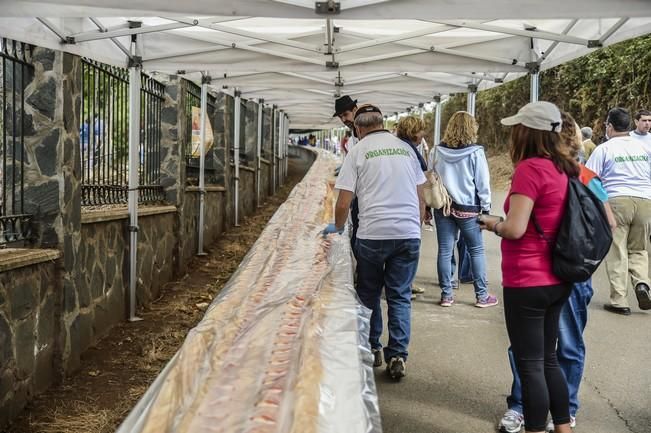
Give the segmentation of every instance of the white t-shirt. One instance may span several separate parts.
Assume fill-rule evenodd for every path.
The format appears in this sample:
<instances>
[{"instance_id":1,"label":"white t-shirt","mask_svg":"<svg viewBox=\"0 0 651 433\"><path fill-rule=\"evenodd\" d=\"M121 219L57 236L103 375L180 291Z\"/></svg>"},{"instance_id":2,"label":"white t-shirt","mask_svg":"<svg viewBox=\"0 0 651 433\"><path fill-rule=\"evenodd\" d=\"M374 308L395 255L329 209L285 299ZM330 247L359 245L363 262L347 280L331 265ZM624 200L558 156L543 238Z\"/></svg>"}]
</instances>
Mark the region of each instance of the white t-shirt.
<instances>
[{"instance_id":1,"label":"white t-shirt","mask_svg":"<svg viewBox=\"0 0 651 433\"><path fill-rule=\"evenodd\" d=\"M647 147L648 145L650 149L651 147L651 133L646 133L648 134L641 135L637 133L634 130L629 132L630 136L639 140L643 142Z\"/></svg>"},{"instance_id":2,"label":"white t-shirt","mask_svg":"<svg viewBox=\"0 0 651 433\"><path fill-rule=\"evenodd\" d=\"M420 212L417 186L425 183L426 179L421 169L414 151L410 146L387 131L383 130L369 134L352 148L344 161L335 185L336 189L351 191L357 195L359 210L359 228L356 236L361 239L381 240L388 239L420 239Z\"/></svg>"},{"instance_id":3,"label":"white t-shirt","mask_svg":"<svg viewBox=\"0 0 651 433\"><path fill-rule=\"evenodd\" d=\"M599 176L609 197L627 196L651 199L651 147L646 145L640 140L627 135L615 137L596 147L585 165Z\"/></svg>"}]
</instances>

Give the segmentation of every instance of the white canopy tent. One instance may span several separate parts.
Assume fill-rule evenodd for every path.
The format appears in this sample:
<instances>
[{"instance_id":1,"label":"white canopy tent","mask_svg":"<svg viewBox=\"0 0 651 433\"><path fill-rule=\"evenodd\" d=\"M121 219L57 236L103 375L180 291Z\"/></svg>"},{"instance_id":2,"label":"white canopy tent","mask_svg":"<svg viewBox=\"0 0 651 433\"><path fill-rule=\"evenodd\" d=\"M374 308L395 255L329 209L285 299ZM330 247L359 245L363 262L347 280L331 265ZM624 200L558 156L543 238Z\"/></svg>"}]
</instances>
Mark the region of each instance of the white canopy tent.
<instances>
[{"instance_id":1,"label":"white canopy tent","mask_svg":"<svg viewBox=\"0 0 651 433\"><path fill-rule=\"evenodd\" d=\"M590 52L596 48L651 32L651 0L578 0L571 2L564 0L498 0L490 2L475 0L343 0L339 2L318 2L303 0L192 0L181 2L164 2L148 0L115 0L108 9L105 2L96 0L3 1L0 15L13 18L0 18L0 35L46 47L64 50L115 65L128 66L132 36L137 34L143 70L181 75L200 84L202 75L212 76L211 86L232 93L236 87L245 99L264 99L266 103L276 105L288 115L292 128L330 128L339 124L333 117L334 98L347 93L360 101L377 103L386 114L404 111L437 96L490 87L528 73L546 69Z\"/></svg>"},{"instance_id":2,"label":"white canopy tent","mask_svg":"<svg viewBox=\"0 0 651 433\"><path fill-rule=\"evenodd\" d=\"M130 217L130 318L135 321L138 179L138 104L140 67L149 72L181 75L202 85L201 136L205 136L207 86L247 99L257 99L273 106L278 125L273 131L278 159L284 157L289 128L324 129L341 126L333 116L335 98L345 93L361 101L375 103L387 114L401 112L451 93L469 92L468 107L473 112L475 91L527 74L532 74L532 99L537 98L537 72L590 52L593 49L651 32L651 0L349 0L316 2L308 0L189 0L174 2L147 0L112 0L109 7L104 0L63 0L17 1L0 0L0 36L53 49L62 50L118 66L130 67L129 211ZM201 195L200 221L204 220L204 149L201 145L200 191ZM239 155L237 147L234 153L235 206L237 210ZM440 133L440 102L435 114L435 135ZM199 225L199 254L203 253L203 224ZM235 122L239 124L240 104L235 103Z\"/></svg>"}]
</instances>

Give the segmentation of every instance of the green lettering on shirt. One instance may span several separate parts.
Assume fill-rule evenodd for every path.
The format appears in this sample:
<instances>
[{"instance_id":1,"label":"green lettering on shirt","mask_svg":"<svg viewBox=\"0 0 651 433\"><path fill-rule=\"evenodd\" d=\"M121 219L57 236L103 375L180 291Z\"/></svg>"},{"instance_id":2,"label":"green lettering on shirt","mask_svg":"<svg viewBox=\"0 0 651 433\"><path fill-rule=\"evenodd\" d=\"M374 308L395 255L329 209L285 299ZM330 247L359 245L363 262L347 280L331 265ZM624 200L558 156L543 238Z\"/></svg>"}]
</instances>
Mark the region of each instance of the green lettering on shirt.
<instances>
[{"instance_id":1,"label":"green lettering on shirt","mask_svg":"<svg viewBox=\"0 0 651 433\"><path fill-rule=\"evenodd\" d=\"M617 163L638 162L643 161L648 163L649 159L648 155L634 155L632 156L618 156L614 158L614 162Z\"/></svg>"},{"instance_id":2,"label":"green lettering on shirt","mask_svg":"<svg viewBox=\"0 0 651 433\"><path fill-rule=\"evenodd\" d=\"M405 156L409 157L410 153L406 150L401 148L384 148L386 149L371 150L365 153L365 159L369 159L381 156Z\"/></svg>"}]
</instances>

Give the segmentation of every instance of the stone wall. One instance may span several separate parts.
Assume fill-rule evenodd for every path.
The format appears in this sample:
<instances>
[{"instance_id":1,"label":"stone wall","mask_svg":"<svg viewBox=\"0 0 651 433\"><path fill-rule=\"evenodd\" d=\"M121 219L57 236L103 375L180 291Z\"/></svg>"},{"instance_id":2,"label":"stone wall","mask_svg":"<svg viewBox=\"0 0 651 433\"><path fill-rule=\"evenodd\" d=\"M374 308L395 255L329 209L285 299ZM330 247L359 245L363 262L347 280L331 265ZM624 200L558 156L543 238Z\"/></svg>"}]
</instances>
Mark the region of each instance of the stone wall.
<instances>
[{"instance_id":1,"label":"stone wall","mask_svg":"<svg viewBox=\"0 0 651 433\"><path fill-rule=\"evenodd\" d=\"M60 254L55 250L52 259L13 269L0 271L0 426L5 424L19 413L30 398L48 388L60 375L54 367L58 341L58 323L61 289L60 261L56 259ZM0 253L0 259L12 252L6 250Z\"/></svg>"},{"instance_id":2,"label":"stone wall","mask_svg":"<svg viewBox=\"0 0 651 433\"><path fill-rule=\"evenodd\" d=\"M197 253L198 241L199 202L200 196L198 189L191 189L187 188L185 195L184 206L183 212L182 231L184 235L180 240L182 245L180 258L181 262L181 268L186 269L189 262ZM224 218L225 212L225 191L223 188L207 187L205 198L204 239L204 246L208 246L215 242L225 230L225 222Z\"/></svg>"},{"instance_id":3,"label":"stone wall","mask_svg":"<svg viewBox=\"0 0 651 433\"><path fill-rule=\"evenodd\" d=\"M0 427L18 412L30 398L77 369L83 352L127 316L129 277L129 237L126 207L97 210L81 209L81 164L79 140L81 93L81 59L73 55L36 47L33 52L33 68L25 78L25 211L34 214L34 237L27 252L55 251L58 259L17 267L3 273L4 251L0 251ZM140 206L139 212L137 275L137 298L140 306L159 296L162 285L186 272L188 263L197 251L197 228L200 195L196 187L186 185L187 171L183 138L187 133L184 80L173 75L165 79L165 97L161 119L161 185L165 188L166 204L158 206ZM210 116L215 138L213 150L219 174L207 182L204 244L206 248L234 224L234 169L232 165L233 97L220 93L215 95L215 110ZM240 167L239 198L239 215L243 217L254 213L257 205L257 160L246 167ZM247 152L257 147L257 103L248 102L243 122ZM260 175L260 203L273 193L272 164L262 161ZM273 145L270 107L264 110L263 148L270 158Z\"/></svg>"},{"instance_id":4,"label":"stone wall","mask_svg":"<svg viewBox=\"0 0 651 433\"><path fill-rule=\"evenodd\" d=\"M256 207L256 196L255 181L256 177L255 170L247 169L241 167L239 172L240 174L239 197L239 208L240 216L251 216L255 211Z\"/></svg>"},{"instance_id":5,"label":"stone wall","mask_svg":"<svg viewBox=\"0 0 651 433\"><path fill-rule=\"evenodd\" d=\"M261 161L260 168L260 192L261 204L265 202L267 198L271 196L271 169L270 164L266 161Z\"/></svg>"}]
</instances>

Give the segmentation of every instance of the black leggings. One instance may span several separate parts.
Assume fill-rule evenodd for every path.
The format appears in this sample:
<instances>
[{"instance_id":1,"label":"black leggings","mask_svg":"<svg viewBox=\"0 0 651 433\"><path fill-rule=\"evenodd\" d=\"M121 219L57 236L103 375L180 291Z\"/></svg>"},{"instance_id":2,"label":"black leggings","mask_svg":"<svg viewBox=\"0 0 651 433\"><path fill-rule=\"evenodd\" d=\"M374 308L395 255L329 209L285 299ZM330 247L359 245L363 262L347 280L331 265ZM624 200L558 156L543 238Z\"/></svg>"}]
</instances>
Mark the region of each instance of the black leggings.
<instances>
[{"instance_id":1,"label":"black leggings","mask_svg":"<svg viewBox=\"0 0 651 433\"><path fill-rule=\"evenodd\" d=\"M551 286L536 287L504 288L504 305L506 325L516 364L522 384L523 413L525 421L525 430L534 432L545 431L548 412L552 413L552 418L555 424L564 424L570 422L568 389L565 378L559 366L556 355L556 346L558 337L560 312L570 293L571 283Z\"/></svg>"}]
</instances>

